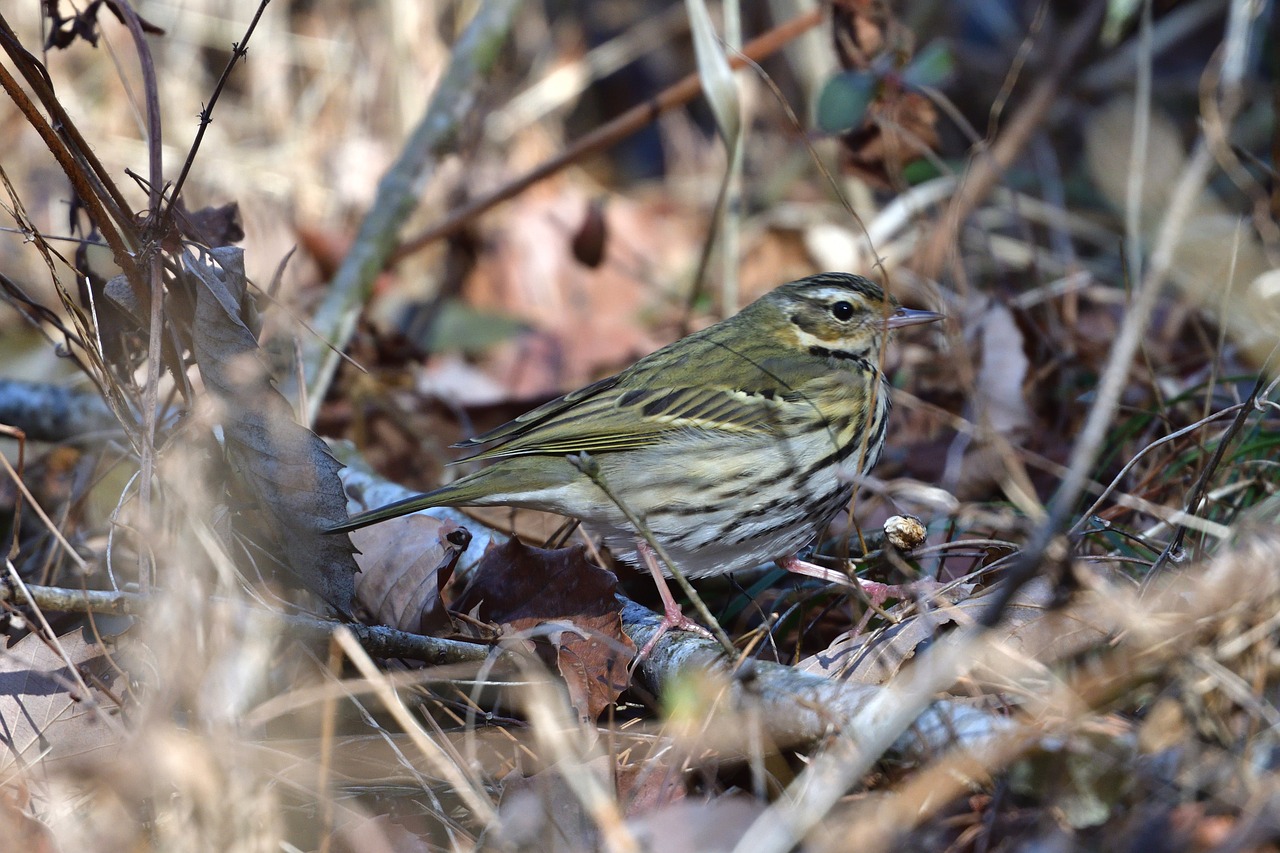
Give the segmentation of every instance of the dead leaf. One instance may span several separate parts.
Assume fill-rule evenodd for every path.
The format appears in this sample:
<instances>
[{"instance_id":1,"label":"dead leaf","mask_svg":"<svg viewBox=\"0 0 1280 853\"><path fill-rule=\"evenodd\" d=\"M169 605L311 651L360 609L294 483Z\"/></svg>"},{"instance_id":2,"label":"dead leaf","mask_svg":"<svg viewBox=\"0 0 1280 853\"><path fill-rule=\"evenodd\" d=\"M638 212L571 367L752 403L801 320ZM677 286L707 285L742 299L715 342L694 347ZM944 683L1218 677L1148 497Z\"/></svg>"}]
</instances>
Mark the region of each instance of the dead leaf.
<instances>
[{"instance_id":1,"label":"dead leaf","mask_svg":"<svg viewBox=\"0 0 1280 853\"><path fill-rule=\"evenodd\" d=\"M646 814L685 798L687 794L685 782L681 772L661 757L648 756L644 761L622 764L616 768L615 773L618 800L625 805L625 812L628 817L635 817Z\"/></svg>"},{"instance_id":2,"label":"dead leaf","mask_svg":"<svg viewBox=\"0 0 1280 853\"><path fill-rule=\"evenodd\" d=\"M499 832L500 848L522 851L565 851L569 853L587 853L600 849L600 834L595 822L566 782L560 770L551 767L526 777L514 772L503 779L497 826ZM601 755L584 767L576 768L571 772L594 772L602 776L607 772L606 757Z\"/></svg>"},{"instance_id":3,"label":"dead leaf","mask_svg":"<svg viewBox=\"0 0 1280 853\"><path fill-rule=\"evenodd\" d=\"M966 333L976 336L981 344L981 358L975 383L973 400L981 422L1001 436L1012 439L1018 439L1032 423L1032 416L1024 392L1030 362L1025 352L1023 335L1008 307L992 299L982 306L979 319L966 326Z\"/></svg>"},{"instance_id":4,"label":"dead leaf","mask_svg":"<svg viewBox=\"0 0 1280 853\"><path fill-rule=\"evenodd\" d=\"M763 802L744 796L721 796L701 801L682 800L627 823L645 849L665 851L663 853L699 853L734 850L766 807Z\"/></svg>"},{"instance_id":5,"label":"dead leaf","mask_svg":"<svg viewBox=\"0 0 1280 853\"><path fill-rule=\"evenodd\" d=\"M937 110L927 97L904 86L897 73L889 73L889 69L903 70L914 52L915 34L896 18L890 5L884 0L840 0L833 5L832 21L835 52L842 67L851 71L876 72L877 83L874 96L865 109L862 122L841 136L842 167L874 187L892 190L901 186L903 169L940 145L936 128Z\"/></svg>"},{"instance_id":6,"label":"dead leaf","mask_svg":"<svg viewBox=\"0 0 1280 853\"><path fill-rule=\"evenodd\" d=\"M600 265L590 269L572 256L573 235L591 198L585 191L562 184L529 192L511 205L501 226L485 236L486 248L464 285L465 297L481 311L522 317L534 330L495 348L485 360L485 368L504 383L513 398L553 396L613 372L667 342L648 334L639 319L662 305L662 293L652 282L676 281L696 250L702 226L691 214L655 203L639 203L622 197L612 199L600 216L608 235Z\"/></svg>"},{"instance_id":7,"label":"dead leaf","mask_svg":"<svg viewBox=\"0 0 1280 853\"><path fill-rule=\"evenodd\" d=\"M186 239L195 241L207 246L224 246L242 241L245 236L242 220L238 205L235 201L219 207L208 206L194 211L188 211L180 198L175 210L179 232ZM177 245L173 251L180 251Z\"/></svg>"},{"instance_id":8,"label":"dead leaf","mask_svg":"<svg viewBox=\"0 0 1280 853\"><path fill-rule=\"evenodd\" d=\"M619 604L616 598L617 580L613 574L587 561L581 545L553 551L530 547L513 538L487 552L474 571L474 578L453 609L465 612L476 611L479 618L502 625L506 634L538 631L535 645L543 659L561 673L580 719L593 722L629 684L628 666L636 654L635 644L623 633Z\"/></svg>"},{"instance_id":9,"label":"dead leaf","mask_svg":"<svg viewBox=\"0 0 1280 853\"><path fill-rule=\"evenodd\" d=\"M440 594L471 538L465 528L453 522L419 514L413 514L351 532L352 543L363 553L355 556L360 570L355 589L356 601L375 622L412 633L435 634L448 627L451 621Z\"/></svg>"},{"instance_id":10,"label":"dead leaf","mask_svg":"<svg viewBox=\"0 0 1280 853\"><path fill-rule=\"evenodd\" d=\"M25 768L93 755L107 758L119 749L123 729L115 697L124 695L122 673L104 647L85 638L88 630L76 630L59 637L59 643L90 689L90 695L84 695L60 654L34 634L28 634L0 654L0 772L9 774L15 765Z\"/></svg>"},{"instance_id":11,"label":"dead leaf","mask_svg":"<svg viewBox=\"0 0 1280 853\"><path fill-rule=\"evenodd\" d=\"M937 110L927 98L915 92L889 89L868 106L864 125L842 136L842 164L845 170L879 189L896 190L902 185L902 170L941 145L936 129Z\"/></svg>"},{"instance_id":12,"label":"dead leaf","mask_svg":"<svg viewBox=\"0 0 1280 853\"><path fill-rule=\"evenodd\" d=\"M196 282L192 348L206 387L224 407L222 422L227 456L235 474L254 500L259 518L246 513L240 517L258 533L276 541L276 552L297 580L345 616L350 614L354 597L354 577L357 570L349 537L323 534L324 529L347 519L346 498L338 472L342 467L318 437L295 421L290 405L274 387L259 354L258 340L246 323L246 285L242 250L226 247L210 250L203 259L184 251L184 268Z\"/></svg>"},{"instance_id":13,"label":"dead leaf","mask_svg":"<svg viewBox=\"0 0 1280 853\"><path fill-rule=\"evenodd\" d=\"M864 684L883 684L898 673L915 655L919 649L951 625L972 624L990 603L991 593L965 597L966 591L958 591L957 603L911 616L883 630L854 636L847 634L837 638L826 650L798 663L798 669ZM1056 590L1048 578L1039 578L1024 586L1007 609L999 625L992 629L991 637L1013 656L1048 664L1071 657L1106 639L1106 632L1078 615L1072 607L1051 608Z\"/></svg>"}]
</instances>

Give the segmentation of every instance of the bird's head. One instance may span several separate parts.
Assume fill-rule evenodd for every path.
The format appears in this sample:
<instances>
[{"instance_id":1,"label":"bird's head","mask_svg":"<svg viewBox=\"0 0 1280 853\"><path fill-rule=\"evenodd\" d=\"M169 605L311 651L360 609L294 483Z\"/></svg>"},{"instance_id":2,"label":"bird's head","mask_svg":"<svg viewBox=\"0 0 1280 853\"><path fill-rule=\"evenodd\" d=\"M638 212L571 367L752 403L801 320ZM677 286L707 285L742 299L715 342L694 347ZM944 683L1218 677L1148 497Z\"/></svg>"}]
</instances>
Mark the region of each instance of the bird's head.
<instances>
[{"instance_id":1,"label":"bird's head","mask_svg":"<svg viewBox=\"0 0 1280 853\"><path fill-rule=\"evenodd\" d=\"M834 358L873 360L877 358L888 330L935 321L944 316L935 312L903 308L877 284L863 277L845 273L822 273L782 285L763 297L750 308L769 314L770 325L797 347L813 354Z\"/></svg>"}]
</instances>

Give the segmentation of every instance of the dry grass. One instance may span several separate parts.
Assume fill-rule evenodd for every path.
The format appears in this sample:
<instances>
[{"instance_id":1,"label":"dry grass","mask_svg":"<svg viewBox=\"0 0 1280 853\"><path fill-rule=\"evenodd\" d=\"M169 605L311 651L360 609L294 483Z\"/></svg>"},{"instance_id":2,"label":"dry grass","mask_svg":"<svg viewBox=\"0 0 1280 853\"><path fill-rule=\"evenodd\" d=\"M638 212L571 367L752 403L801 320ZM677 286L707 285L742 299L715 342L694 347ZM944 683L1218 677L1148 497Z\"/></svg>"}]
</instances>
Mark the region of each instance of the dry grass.
<instances>
[{"instance_id":1,"label":"dry grass","mask_svg":"<svg viewBox=\"0 0 1280 853\"><path fill-rule=\"evenodd\" d=\"M0 664L0 716L5 722L0 832L29 850L793 849L952 849L1015 847L1274 850L1280 836L1275 761L1277 499L1274 284L1276 233L1266 132L1276 122L1246 5L1195 2L1123 25L1114 45L1088 30L1066 68L1057 65L1085 16L996 19L910 1L891 22L864 17L844 38L928 41L948 32L960 74L940 83L932 127L911 100L880 107L910 129L905 138L838 141L807 133L807 106L838 66L828 29L740 77L746 122L738 279L744 298L819 268L869 269L878 258L902 299L948 312L946 332L903 339L886 362L900 389L889 450L850 514L862 531L901 511L921 515L931 536L916 552L868 561L872 572L925 571L952 588L877 616L840 591L760 575L699 585L741 658L670 635L626 684L626 642L648 636L644 613L610 611L586 628L508 613L502 658L475 643L433 646L434 666L370 656L351 635L303 623L324 608L272 575L273 551L240 531L248 498L221 460L229 406L203 390L204 369L186 368L194 403L186 422L161 421L156 444L132 436L32 448L20 479L50 516L25 525L8 562L8 649ZM717 314L724 298L718 263L695 285L726 156L698 110L665 112L644 144L581 161L383 273L349 350L370 374L344 367L318 413L322 432L355 439L367 461L418 488L436 482L447 443L611 370ZM265 348L287 385L310 318L441 76L475 4L313 2L269 5L214 114L183 196L189 209L238 202L248 278L266 290L295 244L274 301L262 300ZM695 66L680 9L646 25L638 7L606 27L594 5L519 9L513 36L401 231L411 235L537 164ZM102 13L101 44L41 54L61 103L138 213L146 210L147 138L139 57L124 26ZM207 101L253 9L216 0L139 4L138 13L167 32L152 38L166 179L175 178ZM31 226L67 257L68 181L14 102L0 101L0 161ZM32 232L0 234L0 272L69 323L76 277L57 264L65 306ZM21 315L0 306L4 373L50 382L61 370L54 343L29 337ZM129 617L17 606L19 586L136 591ZM431 525L395 535L422 545L407 601L446 619L434 584L455 527ZM150 381L164 405L183 383L150 377L144 363L89 372L137 405ZM608 230L600 268L575 261L573 241L591 199L605 196ZM876 176L868 152L925 141L939 135L923 162ZM615 48L651 57L634 75L572 82ZM28 51L44 42L37 3L2 13ZM1009 576L1030 581L987 632L991 614ZM536 520L500 514L492 526L542 540ZM483 624L451 623L455 640L491 640ZM1143 79L1142 67L1187 20L1189 28ZM466 519L475 536L459 574L493 533ZM853 525L831 530L828 554L847 549ZM91 333L75 353L91 363L104 347ZM1133 137L1147 139L1149 156L1130 159ZM139 477L154 462L150 497ZM989 133L990 156L970 136Z\"/></svg>"}]
</instances>

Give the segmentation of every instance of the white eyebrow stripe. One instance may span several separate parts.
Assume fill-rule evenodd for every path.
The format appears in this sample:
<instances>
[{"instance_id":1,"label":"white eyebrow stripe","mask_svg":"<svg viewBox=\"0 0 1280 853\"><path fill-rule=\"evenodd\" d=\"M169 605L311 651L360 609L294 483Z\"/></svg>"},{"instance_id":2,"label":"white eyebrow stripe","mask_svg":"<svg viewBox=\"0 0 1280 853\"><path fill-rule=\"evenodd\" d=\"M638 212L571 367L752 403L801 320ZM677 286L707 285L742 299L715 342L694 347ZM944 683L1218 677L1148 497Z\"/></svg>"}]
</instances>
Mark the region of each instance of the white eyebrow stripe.
<instances>
[{"instance_id":1,"label":"white eyebrow stripe","mask_svg":"<svg viewBox=\"0 0 1280 853\"><path fill-rule=\"evenodd\" d=\"M846 288L832 286L812 291L807 295L808 297L824 301L836 299L854 299L862 295Z\"/></svg>"}]
</instances>

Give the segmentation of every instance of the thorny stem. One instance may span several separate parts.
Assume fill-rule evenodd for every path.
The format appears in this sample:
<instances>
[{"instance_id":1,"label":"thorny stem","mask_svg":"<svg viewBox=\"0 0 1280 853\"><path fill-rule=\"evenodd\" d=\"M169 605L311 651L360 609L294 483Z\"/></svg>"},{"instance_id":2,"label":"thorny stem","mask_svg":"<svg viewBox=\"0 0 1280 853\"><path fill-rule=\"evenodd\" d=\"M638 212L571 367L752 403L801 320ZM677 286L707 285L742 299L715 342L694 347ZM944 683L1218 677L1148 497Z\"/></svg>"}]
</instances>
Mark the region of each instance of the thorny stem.
<instances>
[{"instance_id":1,"label":"thorny stem","mask_svg":"<svg viewBox=\"0 0 1280 853\"><path fill-rule=\"evenodd\" d=\"M198 128L178 178L171 191L169 204L161 218L162 221L167 218L173 205L177 203L208 126L212 121L213 110L237 62L245 58L249 41L270 0L260 0L258 7L241 40L233 44L232 53L218 80L206 106L200 112Z\"/></svg>"}]
</instances>

